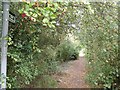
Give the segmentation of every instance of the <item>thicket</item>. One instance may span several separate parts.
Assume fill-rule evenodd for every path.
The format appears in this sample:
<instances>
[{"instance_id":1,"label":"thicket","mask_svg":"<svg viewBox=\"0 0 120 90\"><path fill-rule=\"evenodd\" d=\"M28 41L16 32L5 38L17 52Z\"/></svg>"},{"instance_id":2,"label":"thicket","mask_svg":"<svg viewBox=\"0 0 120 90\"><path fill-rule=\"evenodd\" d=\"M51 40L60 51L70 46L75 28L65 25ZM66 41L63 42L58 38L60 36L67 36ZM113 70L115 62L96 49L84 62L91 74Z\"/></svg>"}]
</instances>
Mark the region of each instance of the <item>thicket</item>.
<instances>
[{"instance_id":1,"label":"thicket","mask_svg":"<svg viewBox=\"0 0 120 90\"><path fill-rule=\"evenodd\" d=\"M79 54L79 50L76 46L76 45L71 42L67 40L65 41L64 41L59 45L57 50L56 57L57 59L63 61L76 60L78 58Z\"/></svg>"},{"instance_id":2,"label":"thicket","mask_svg":"<svg viewBox=\"0 0 120 90\"><path fill-rule=\"evenodd\" d=\"M9 23L8 47L8 70L7 75L8 73L7 82L7 86L8 88L12 88L29 87L29 85L33 82L37 85L32 85L32 87L43 87L47 88L51 87L55 87L56 83L55 82L50 76L52 74L56 73L57 70L58 72L58 66L62 60L63 59L65 60L72 56L72 54L76 54L76 58L78 55L74 48L70 46L70 42L69 45L65 50L61 49L62 48L66 47L66 43L65 45L61 45L61 41L64 41L65 38L68 33L72 32L73 29L71 29L67 27L71 22L67 17L66 15L71 13L70 12L66 10L69 8L65 8L69 5L66 3L46 2L38 2L32 3L26 2L18 3L20 2L16 3L11 3L11 6L10 10L11 12L16 14L17 18L15 24ZM58 54L57 54L59 50L62 50L58 53L61 54L70 54L66 57L62 56L58 59ZM38 83L37 83L33 81L39 78L40 79ZM67 52L66 53L67 50L71 50ZM37 84L39 83L40 85Z\"/></svg>"},{"instance_id":3,"label":"thicket","mask_svg":"<svg viewBox=\"0 0 120 90\"><path fill-rule=\"evenodd\" d=\"M83 4L83 9L84 9L83 13L81 29L81 36L83 41L83 45L85 45L86 51L86 57L89 62L89 73L87 79L92 85L99 87L101 87L113 89L115 88L120 89L120 66L119 52L118 53L119 48L118 44L119 36L119 29L118 25L119 21L118 15L119 13L118 4L110 2L94 2L87 4Z\"/></svg>"},{"instance_id":4,"label":"thicket","mask_svg":"<svg viewBox=\"0 0 120 90\"><path fill-rule=\"evenodd\" d=\"M78 55L78 51L76 51L80 46L75 46L71 41L67 41L66 38L67 34L73 34L73 32L78 32L74 35L80 36L80 41L86 50L86 58L89 63L89 70L87 79L91 84L100 87L111 88L120 88L120 67L119 53L118 40L119 36L118 27L119 20L118 15L119 14L118 9L118 5L114 3L107 2L101 3L103 2L95 2L87 4L81 3L76 3L78 2L73 3L47 2L46 3L42 2L29 3L28 1L23 3L11 3L12 7L11 10L17 15L17 20L15 24L10 24L9 28L8 47L8 73L7 84L9 88L17 87L25 87L32 82L38 77L41 79L39 87L54 87L55 83L49 75L56 73L59 62L64 61L71 59L76 59ZM35 87L37 86L32 86Z\"/></svg>"}]
</instances>

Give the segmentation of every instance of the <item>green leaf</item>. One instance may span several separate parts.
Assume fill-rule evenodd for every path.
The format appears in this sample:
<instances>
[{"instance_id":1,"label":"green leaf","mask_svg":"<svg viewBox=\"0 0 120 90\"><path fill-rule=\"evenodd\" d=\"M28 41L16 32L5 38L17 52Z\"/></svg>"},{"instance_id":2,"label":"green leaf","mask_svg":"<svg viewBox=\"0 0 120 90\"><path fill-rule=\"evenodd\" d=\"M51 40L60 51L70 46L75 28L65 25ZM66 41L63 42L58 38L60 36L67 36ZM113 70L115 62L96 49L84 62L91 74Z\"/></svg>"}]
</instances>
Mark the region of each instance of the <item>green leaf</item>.
<instances>
[{"instance_id":1,"label":"green leaf","mask_svg":"<svg viewBox=\"0 0 120 90\"><path fill-rule=\"evenodd\" d=\"M23 13L23 9L19 9L18 11L20 14Z\"/></svg>"},{"instance_id":2,"label":"green leaf","mask_svg":"<svg viewBox=\"0 0 120 90\"><path fill-rule=\"evenodd\" d=\"M52 19L56 19L54 18L58 17L54 14L50 15L51 20Z\"/></svg>"},{"instance_id":3,"label":"green leaf","mask_svg":"<svg viewBox=\"0 0 120 90\"><path fill-rule=\"evenodd\" d=\"M43 21L43 23L49 23L49 19L48 18L44 18Z\"/></svg>"},{"instance_id":4,"label":"green leaf","mask_svg":"<svg viewBox=\"0 0 120 90\"><path fill-rule=\"evenodd\" d=\"M25 7L26 11L29 11L30 7L29 9L29 5L26 5Z\"/></svg>"},{"instance_id":5,"label":"green leaf","mask_svg":"<svg viewBox=\"0 0 120 90\"><path fill-rule=\"evenodd\" d=\"M55 21L50 22L53 24L57 22Z\"/></svg>"}]
</instances>

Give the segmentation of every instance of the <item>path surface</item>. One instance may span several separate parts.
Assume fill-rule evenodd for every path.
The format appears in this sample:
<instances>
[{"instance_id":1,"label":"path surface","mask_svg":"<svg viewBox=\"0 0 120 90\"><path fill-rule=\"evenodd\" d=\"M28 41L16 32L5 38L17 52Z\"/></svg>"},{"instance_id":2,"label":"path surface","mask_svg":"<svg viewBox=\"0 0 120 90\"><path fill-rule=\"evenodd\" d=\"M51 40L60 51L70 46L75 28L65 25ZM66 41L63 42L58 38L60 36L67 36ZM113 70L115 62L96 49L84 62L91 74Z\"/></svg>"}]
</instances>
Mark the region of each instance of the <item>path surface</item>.
<instances>
[{"instance_id":1,"label":"path surface","mask_svg":"<svg viewBox=\"0 0 120 90\"><path fill-rule=\"evenodd\" d=\"M81 57L77 60L71 61L62 65L61 67L62 69L61 68L61 73L54 76L55 78L56 80L57 78L58 83L58 87L56 88L89 88L89 87L88 83L87 85L85 81L85 77L87 70L86 72L86 67L85 66L87 62L86 62L84 57Z\"/></svg>"}]
</instances>

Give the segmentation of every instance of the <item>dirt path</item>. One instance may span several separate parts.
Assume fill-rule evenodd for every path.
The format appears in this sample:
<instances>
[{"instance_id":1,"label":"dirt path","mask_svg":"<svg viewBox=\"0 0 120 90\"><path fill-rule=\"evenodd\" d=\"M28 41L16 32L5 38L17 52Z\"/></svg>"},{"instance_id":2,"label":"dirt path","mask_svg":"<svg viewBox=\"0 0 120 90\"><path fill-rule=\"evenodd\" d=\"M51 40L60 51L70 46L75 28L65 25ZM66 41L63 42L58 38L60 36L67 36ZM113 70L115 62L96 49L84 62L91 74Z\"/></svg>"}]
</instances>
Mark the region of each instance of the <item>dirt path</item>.
<instances>
[{"instance_id":1,"label":"dirt path","mask_svg":"<svg viewBox=\"0 0 120 90\"><path fill-rule=\"evenodd\" d=\"M85 79L85 77L84 77L86 73L86 67L85 69L86 62L84 57L80 57L78 60L72 61L69 62L62 65L61 67L62 69L61 68L61 73L55 76L55 80L56 78L58 82L58 87L56 88L89 88L89 86L90 85L86 84Z\"/></svg>"}]
</instances>

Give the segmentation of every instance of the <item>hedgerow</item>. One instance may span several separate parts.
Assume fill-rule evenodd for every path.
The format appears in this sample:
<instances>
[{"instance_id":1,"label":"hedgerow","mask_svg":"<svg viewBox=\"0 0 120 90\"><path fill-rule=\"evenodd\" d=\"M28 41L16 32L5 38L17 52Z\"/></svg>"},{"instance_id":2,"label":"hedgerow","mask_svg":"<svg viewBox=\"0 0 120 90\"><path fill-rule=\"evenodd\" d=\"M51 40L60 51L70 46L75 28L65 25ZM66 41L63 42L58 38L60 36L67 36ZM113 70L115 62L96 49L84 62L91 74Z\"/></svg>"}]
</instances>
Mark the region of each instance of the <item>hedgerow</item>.
<instances>
[{"instance_id":1,"label":"hedgerow","mask_svg":"<svg viewBox=\"0 0 120 90\"><path fill-rule=\"evenodd\" d=\"M17 2L19 3L11 3L11 7L10 10L11 12L16 14L17 18L16 19L16 23L14 24L10 23L9 26L8 45L8 68L7 87L10 88L14 88L29 87L30 84L32 87L32 82L33 82L39 76L40 81L38 81L38 84L34 85L33 86L34 87L39 87L41 88L46 86L46 88L49 87L54 87L55 82L54 81L51 77L50 75L56 73L59 62L61 62L61 58L59 61L56 57L56 50L60 44L60 42L67 36L65 35L71 31L67 28L67 25L69 21L65 14L69 13L65 7L68 5L64 3L48 2L49 3L38 2L31 2L33 3L25 2L21 2L23 3ZM41 84L38 86L35 85ZM59 23L59 25L56 24Z\"/></svg>"},{"instance_id":2,"label":"hedgerow","mask_svg":"<svg viewBox=\"0 0 120 90\"><path fill-rule=\"evenodd\" d=\"M89 73L87 79L91 84L97 86L97 87L112 88L110 89L116 88L120 88L119 77L120 79L120 68L119 66L120 62L118 54L119 54L118 49L118 40L119 36L118 19L119 21L118 14L118 5L114 3L110 2L93 2L91 3L82 5L84 6L84 10L82 19L81 32L82 34L80 35L84 38L83 41L85 42L83 42L86 48L86 57L89 62L88 68L89 66Z\"/></svg>"}]
</instances>

